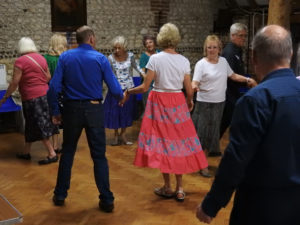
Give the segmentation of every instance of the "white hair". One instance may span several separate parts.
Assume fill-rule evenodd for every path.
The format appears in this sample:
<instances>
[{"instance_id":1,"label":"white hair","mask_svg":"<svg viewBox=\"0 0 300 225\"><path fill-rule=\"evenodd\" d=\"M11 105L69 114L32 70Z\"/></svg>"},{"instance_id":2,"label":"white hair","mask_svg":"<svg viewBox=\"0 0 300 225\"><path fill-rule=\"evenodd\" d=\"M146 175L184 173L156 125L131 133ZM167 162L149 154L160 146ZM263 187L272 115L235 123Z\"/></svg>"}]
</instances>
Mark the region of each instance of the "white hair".
<instances>
[{"instance_id":1,"label":"white hair","mask_svg":"<svg viewBox=\"0 0 300 225\"><path fill-rule=\"evenodd\" d=\"M38 51L32 39L28 37L23 37L19 40L18 45L18 52L21 54L23 54L31 52L38 52Z\"/></svg>"},{"instance_id":2,"label":"white hair","mask_svg":"<svg viewBox=\"0 0 300 225\"><path fill-rule=\"evenodd\" d=\"M124 36L119 36L115 37L112 41L112 47L113 47L118 44L125 49L127 49L127 45L128 45L127 41Z\"/></svg>"},{"instance_id":3,"label":"white hair","mask_svg":"<svg viewBox=\"0 0 300 225\"><path fill-rule=\"evenodd\" d=\"M235 23L231 25L230 30L230 35L232 35L244 30L247 32L247 26L245 24L239 23Z\"/></svg>"}]
</instances>

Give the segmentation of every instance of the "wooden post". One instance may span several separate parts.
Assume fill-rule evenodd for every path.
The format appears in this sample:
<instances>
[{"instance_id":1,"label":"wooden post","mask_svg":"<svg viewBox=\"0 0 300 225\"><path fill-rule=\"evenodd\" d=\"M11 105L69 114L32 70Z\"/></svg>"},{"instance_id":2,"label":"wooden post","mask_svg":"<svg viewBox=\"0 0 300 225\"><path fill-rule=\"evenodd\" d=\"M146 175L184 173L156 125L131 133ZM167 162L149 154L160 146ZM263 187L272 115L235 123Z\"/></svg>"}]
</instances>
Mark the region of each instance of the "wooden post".
<instances>
[{"instance_id":1,"label":"wooden post","mask_svg":"<svg viewBox=\"0 0 300 225\"><path fill-rule=\"evenodd\" d=\"M290 28L290 22L291 4L291 0L269 0L268 19L268 25L275 24L280 25L288 29Z\"/></svg>"}]
</instances>

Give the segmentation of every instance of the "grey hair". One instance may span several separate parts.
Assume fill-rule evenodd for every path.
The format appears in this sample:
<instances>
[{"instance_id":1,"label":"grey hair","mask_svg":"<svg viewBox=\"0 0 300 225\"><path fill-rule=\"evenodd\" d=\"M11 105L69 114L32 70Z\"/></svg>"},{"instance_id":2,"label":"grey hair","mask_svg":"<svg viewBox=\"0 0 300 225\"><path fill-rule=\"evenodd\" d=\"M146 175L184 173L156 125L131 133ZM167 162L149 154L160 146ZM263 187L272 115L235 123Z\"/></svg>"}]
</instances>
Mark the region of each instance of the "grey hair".
<instances>
[{"instance_id":1,"label":"grey hair","mask_svg":"<svg viewBox=\"0 0 300 225\"><path fill-rule=\"evenodd\" d=\"M291 57L293 51L291 35L287 30L280 26L276 25L271 25L263 28L258 31L254 38L252 42L253 53L257 60L264 63L269 64L279 64L283 62L290 63Z\"/></svg>"},{"instance_id":2,"label":"grey hair","mask_svg":"<svg viewBox=\"0 0 300 225\"><path fill-rule=\"evenodd\" d=\"M126 50L128 45L128 43L125 37L123 36L118 36L114 38L111 43L112 44L112 48L113 47L118 44Z\"/></svg>"},{"instance_id":3,"label":"grey hair","mask_svg":"<svg viewBox=\"0 0 300 225\"><path fill-rule=\"evenodd\" d=\"M31 52L38 52L38 51L32 39L28 37L23 37L19 40L18 45L18 50L19 54L23 54Z\"/></svg>"},{"instance_id":4,"label":"grey hair","mask_svg":"<svg viewBox=\"0 0 300 225\"><path fill-rule=\"evenodd\" d=\"M244 30L247 32L247 30L248 30L246 25L241 23L235 23L231 25L230 30L230 36Z\"/></svg>"}]
</instances>

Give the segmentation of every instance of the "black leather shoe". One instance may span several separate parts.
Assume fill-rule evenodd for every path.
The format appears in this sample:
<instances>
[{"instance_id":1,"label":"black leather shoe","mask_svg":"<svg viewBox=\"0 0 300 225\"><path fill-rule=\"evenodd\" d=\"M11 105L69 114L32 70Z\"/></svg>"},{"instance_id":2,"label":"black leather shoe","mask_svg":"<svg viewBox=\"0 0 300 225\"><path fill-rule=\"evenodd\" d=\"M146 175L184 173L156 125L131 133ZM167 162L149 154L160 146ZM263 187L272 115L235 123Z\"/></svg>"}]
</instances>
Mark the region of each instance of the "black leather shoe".
<instances>
[{"instance_id":1,"label":"black leather shoe","mask_svg":"<svg viewBox=\"0 0 300 225\"><path fill-rule=\"evenodd\" d=\"M100 201L99 203L99 207L101 211L108 213L111 213L113 211L114 207L114 203L109 203L111 204L105 203L104 203Z\"/></svg>"},{"instance_id":2,"label":"black leather shoe","mask_svg":"<svg viewBox=\"0 0 300 225\"><path fill-rule=\"evenodd\" d=\"M52 200L53 200L54 205L59 206L63 206L64 205L64 201L66 201L62 198L59 198L55 195L54 195Z\"/></svg>"},{"instance_id":3,"label":"black leather shoe","mask_svg":"<svg viewBox=\"0 0 300 225\"><path fill-rule=\"evenodd\" d=\"M51 158L49 156L45 159L39 161L38 163L41 165L45 165L51 163L57 162L58 160L58 156L56 155L55 157Z\"/></svg>"},{"instance_id":4,"label":"black leather shoe","mask_svg":"<svg viewBox=\"0 0 300 225\"><path fill-rule=\"evenodd\" d=\"M16 156L18 159L31 160L31 156L30 153L24 154L21 153L17 153Z\"/></svg>"}]
</instances>

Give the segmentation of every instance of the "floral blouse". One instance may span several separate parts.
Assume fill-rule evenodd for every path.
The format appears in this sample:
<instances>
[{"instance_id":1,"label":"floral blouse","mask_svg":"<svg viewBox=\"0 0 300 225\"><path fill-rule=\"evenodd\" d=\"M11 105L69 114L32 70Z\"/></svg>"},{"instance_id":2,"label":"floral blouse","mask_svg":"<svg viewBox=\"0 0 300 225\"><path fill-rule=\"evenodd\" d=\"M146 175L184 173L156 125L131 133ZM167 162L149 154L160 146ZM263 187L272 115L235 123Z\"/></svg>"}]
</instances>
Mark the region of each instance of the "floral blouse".
<instances>
[{"instance_id":1,"label":"floral blouse","mask_svg":"<svg viewBox=\"0 0 300 225\"><path fill-rule=\"evenodd\" d=\"M109 58L110 63L114 73L117 78L119 83L120 83L122 90L126 90L125 89L134 87L134 84L132 76L133 76L133 69L134 69L140 74L144 74L144 73L136 63L135 60L134 55L132 52L128 52L128 56L126 60L121 62L115 60L115 57L114 59L113 54L109 55L108 60Z\"/></svg>"}]
</instances>

